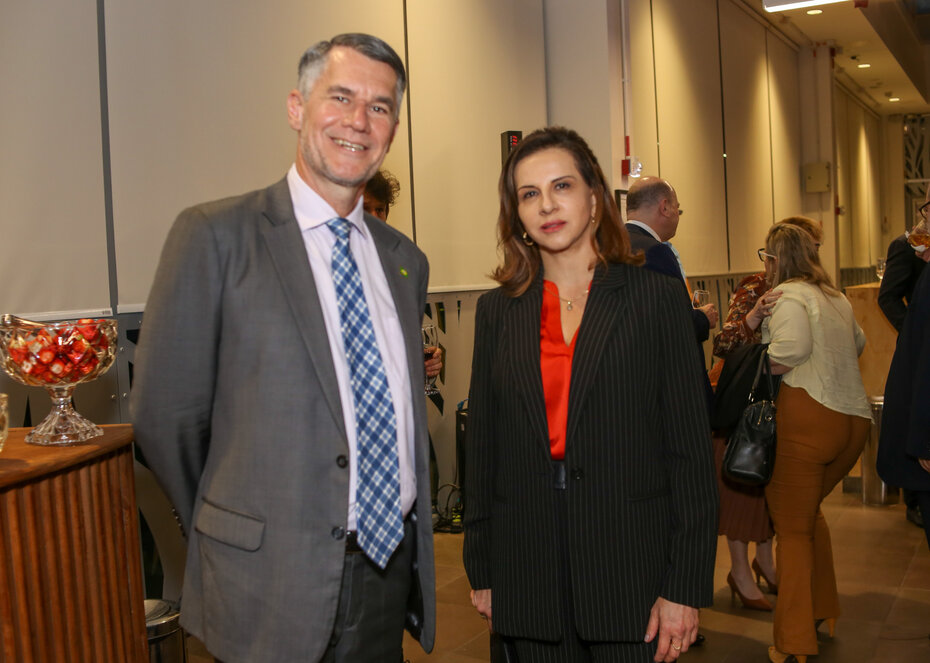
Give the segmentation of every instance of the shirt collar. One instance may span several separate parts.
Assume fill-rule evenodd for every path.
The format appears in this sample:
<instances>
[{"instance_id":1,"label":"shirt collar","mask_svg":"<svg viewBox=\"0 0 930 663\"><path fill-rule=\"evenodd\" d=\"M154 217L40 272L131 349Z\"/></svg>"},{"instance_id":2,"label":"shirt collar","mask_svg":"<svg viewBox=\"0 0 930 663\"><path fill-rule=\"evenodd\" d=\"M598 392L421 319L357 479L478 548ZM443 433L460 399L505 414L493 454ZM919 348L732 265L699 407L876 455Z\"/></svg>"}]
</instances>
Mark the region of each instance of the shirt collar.
<instances>
[{"instance_id":1,"label":"shirt collar","mask_svg":"<svg viewBox=\"0 0 930 663\"><path fill-rule=\"evenodd\" d=\"M631 224L643 229L659 242L663 241L653 229L649 226L639 221L631 219L627 219L627 224Z\"/></svg>"},{"instance_id":2,"label":"shirt collar","mask_svg":"<svg viewBox=\"0 0 930 663\"><path fill-rule=\"evenodd\" d=\"M296 168L296 164L292 164L287 174L287 181L296 218L301 231L315 228L340 215L313 189L301 178ZM353 210L345 217L364 237L368 237L368 229L364 221L363 200L361 195Z\"/></svg>"}]
</instances>

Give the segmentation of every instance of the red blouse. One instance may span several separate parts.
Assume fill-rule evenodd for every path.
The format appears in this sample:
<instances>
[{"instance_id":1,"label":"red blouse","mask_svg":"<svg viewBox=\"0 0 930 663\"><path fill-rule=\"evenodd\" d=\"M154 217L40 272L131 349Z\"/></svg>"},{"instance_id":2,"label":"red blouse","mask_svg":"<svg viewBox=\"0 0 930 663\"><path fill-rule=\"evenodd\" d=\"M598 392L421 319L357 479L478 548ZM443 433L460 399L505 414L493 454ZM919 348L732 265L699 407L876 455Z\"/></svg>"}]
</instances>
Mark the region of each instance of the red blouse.
<instances>
[{"instance_id":1,"label":"red blouse","mask_svg":"<svg viewBox=\"0 0 930 663\"><path fill-rule=\"evenodd\" d=\"M564 460L565 450L572 360L577 336L577 329L569 345L565 343L561 325L561 309L556 284L544 280L540 336L541 355L540 360L549 434L551 457L556 460Z\"/></svg>"}]
</instances>

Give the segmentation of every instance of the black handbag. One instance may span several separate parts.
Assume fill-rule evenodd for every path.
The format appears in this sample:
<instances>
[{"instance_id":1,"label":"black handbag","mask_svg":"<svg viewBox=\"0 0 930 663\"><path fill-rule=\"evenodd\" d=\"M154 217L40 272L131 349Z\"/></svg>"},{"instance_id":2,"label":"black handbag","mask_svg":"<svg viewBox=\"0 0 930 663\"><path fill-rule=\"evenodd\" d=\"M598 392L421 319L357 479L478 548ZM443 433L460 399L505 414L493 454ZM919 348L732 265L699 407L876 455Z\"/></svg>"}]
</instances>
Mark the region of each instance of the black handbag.
<instances>
[{"instance_id":1,"label":"black handbag","mask_svg":"<svg viewBox=\"0 0 930 663\"><path fill-rule=\"evenodd\" d=\"M728 478L743 484L756 486L765 484L771 479L775 460L776 438L776 408L774 402L774 388L767 351L761 354L749 397L749 402L745 407L735 429L728 439L723 462L723 472ZM769 398L758 398L760 377L764 373L766 377L765 389Z\"/></svg>"},{"instance_id":2,"label":"black handbag","mask_svg":"<svg viewBox=\"0 0 930 663\"><path fill-rule=\"evenodd\" d=\"M711 428L726 435L735 429L742 415L753 389L760 360L768 346L763 344L754 343L742 346L732 351L725 357L723 367L717 382L711 416ZM757 393L757 400L774 400L774 394ZM765 384L754 388L764 389Z\"/></svg>"}]
</instances>

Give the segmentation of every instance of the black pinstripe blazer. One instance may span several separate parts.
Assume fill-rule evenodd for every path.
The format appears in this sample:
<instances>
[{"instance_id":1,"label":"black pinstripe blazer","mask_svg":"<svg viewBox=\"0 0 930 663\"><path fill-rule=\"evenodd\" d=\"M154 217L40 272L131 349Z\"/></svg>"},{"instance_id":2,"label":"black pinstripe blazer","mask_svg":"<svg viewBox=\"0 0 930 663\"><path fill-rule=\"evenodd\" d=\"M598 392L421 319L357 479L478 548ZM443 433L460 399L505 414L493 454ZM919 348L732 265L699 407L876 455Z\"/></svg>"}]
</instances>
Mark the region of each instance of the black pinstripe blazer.
<instances>
[{"instance_id":1,"label":"black pinstripe blazer","mask_svg":"<svg viewBox=\"0 0 930 663\"><path fill-rule=\"evenodd\" d=\"M464 562L472 588L491 588L494 629L506 635L555 640L561 633L557 536L567 539L576 624L581 637L592 640L642 641L651 607L658 596L698 608L712 602L717 516L717 494L701 368L695 354L691 321L675 281L655 272L621 263L597 269L578 334L572 367L566 445L568 530L557 532L548 432L540 366L541 275L524 295L512 299L497 288L478 299L466 450Z\"/></svg>"}]
</instances>

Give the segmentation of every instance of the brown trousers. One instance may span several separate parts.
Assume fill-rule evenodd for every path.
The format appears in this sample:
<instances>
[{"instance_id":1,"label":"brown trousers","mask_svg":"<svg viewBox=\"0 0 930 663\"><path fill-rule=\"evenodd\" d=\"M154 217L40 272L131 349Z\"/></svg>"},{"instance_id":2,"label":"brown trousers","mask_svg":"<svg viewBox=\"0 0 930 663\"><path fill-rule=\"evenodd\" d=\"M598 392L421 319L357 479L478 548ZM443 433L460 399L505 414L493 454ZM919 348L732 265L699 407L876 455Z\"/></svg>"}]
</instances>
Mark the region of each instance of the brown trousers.
<instances>
[{"instance_id":1,"label":"brown trousers","mask_svg":"<svg viewBox=\"0 0 930 663\"><path fill-rule=\"evenodd\" d=\"M821 502L854 465L864 446L871 423L869 419L844 414L828 409L809 396L805 390L782 384L777 400L777 446L774 472L765 492L776 535L777 581L779 590L774 619L774 645L783 653L813 655L818 653L815 620L837 617L840 612L829 529L820 508Z\"/></svg>"}]
</instances>

